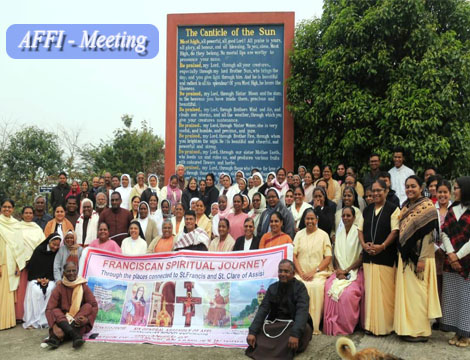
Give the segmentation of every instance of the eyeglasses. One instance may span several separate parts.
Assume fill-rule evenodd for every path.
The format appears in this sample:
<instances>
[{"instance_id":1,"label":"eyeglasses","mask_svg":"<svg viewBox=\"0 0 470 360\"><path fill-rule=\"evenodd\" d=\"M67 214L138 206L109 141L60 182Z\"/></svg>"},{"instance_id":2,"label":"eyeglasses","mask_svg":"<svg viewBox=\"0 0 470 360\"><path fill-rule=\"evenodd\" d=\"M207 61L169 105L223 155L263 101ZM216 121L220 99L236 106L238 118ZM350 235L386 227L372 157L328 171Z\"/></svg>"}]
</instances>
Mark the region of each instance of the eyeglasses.
<instances>
[{"instance_id":1,"label":"eyeglasses","mask_svg":"<svg viewBox=\"0 0 470 360\"><path fill-rule=\"evenodd\" d=\"M379 193L384 191L384 189L372 189L372 191L371 189L372 193Z\"/></svg>"}]
</instances>

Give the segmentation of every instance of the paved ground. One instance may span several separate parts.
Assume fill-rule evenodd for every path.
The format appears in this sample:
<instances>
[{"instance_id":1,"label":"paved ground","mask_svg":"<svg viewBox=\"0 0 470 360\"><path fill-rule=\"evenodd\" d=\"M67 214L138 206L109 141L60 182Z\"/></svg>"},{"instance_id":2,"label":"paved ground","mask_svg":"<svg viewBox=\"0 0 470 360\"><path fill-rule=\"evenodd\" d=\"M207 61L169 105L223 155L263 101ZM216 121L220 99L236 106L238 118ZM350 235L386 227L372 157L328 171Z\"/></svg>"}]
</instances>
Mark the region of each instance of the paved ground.
<instances>
[{"instance_id":1,"label":"paved ground","mask_svg":"<svg viewBox=\"0 0 470 360\"><path fill-rule=\"evenodd\" d=\"M247 359L242 349L233 349L186 347L160 346L143 344L86 343L80 350L74 350L70 343L66 343L56 350L42 349L39 345L43 338L47 336L47 330L25 330L18 325L15 329L0 331L0 359L5 360L47 359L52 360L83 359L91 360L96 359L102 360L113 359L127 359L137 360L141 359L182 360L218 360ZM463 349L448 345L447 341L453 334L435 331L427 344L412 344L403 342L396 336L378 337L368 336L361 332L356 333L350 337L359 349L370 347L376 347L382 351L391 353L404 359L417 360L431 359L436 360L461 360L470 359L470 348ZM339 359L334 348L336 337L321 335L313 338L306 352L297 357L298 360L325 359Z\"/></svg>"}]
</instances>

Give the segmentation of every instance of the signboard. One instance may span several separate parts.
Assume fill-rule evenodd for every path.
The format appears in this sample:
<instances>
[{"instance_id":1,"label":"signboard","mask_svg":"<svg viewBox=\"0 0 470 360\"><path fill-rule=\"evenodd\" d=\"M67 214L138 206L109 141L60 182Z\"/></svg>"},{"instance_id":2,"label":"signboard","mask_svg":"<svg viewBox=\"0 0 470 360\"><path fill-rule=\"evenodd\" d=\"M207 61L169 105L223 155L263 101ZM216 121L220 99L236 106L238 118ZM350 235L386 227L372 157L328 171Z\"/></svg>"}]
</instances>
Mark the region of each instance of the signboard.
<instances>
[{"instance_id":1,"label":"signboard","mask_svg":"<svg viewBox=\"0 0 470 360\"><path fill-rule=\"evenodd\" d=\"M288 72L287 54L293 33L293 13L266 13L276 18L270 18L264 14L222 14L194 14L200 17L187 18L182 15L168 15L168 54L175 52L174 64L168 59L167 66L176 72L166 78L170 88L167 99L166 178L173 172L176 164L184 163L187 174L201 178L210 172L234 174L238 170L248 172L255 166L265 173L283 166L292 167L293 153L292 120L286 109L286 91L285 82ZM173 130L169 132L169 123Z\"/></svg>"},{"instance_id":2,"label":"signboard","mask_svg":"<svg viewBox=\"0 0 470 360\"><path fill-rule=\"evenodd\" d=\"M285 258L292 259L293 249L291 244L271 248L244 252L231 252L221 253L185 251L129 257L97 249L87 248L82 256L84 263L80 267L98 303L99 310L92 332L98 335L94 341L136 343L148 343L172 345L216 346L225 347L246 347L246 338L249 327L269 285L278 280L278 263Z\"/></svg>"},{"instance_id":3,"label":"signboard","mask_svg":"<svg viewBox=\"0 0 470 360\"><path fill-rule=\"evenodd\" d=\"M42 185L44 186L39 186L39 193L51 193L53 188L57 185Z\"/></svg>"}]
</instances>

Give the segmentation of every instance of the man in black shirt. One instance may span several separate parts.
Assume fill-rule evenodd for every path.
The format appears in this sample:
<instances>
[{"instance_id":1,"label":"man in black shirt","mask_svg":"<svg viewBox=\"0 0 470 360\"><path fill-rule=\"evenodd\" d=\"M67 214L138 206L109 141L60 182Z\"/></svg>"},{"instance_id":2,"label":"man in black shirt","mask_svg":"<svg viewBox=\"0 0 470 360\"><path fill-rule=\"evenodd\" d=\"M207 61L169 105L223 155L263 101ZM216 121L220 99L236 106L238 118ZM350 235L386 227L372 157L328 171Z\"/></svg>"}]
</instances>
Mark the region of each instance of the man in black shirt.
<instances>
[{"instance_id":1,"label":"man in black shirt","mask_svg":"<svg viewBox=\"0 0 470 360\"><path fill-rule=\"evenodd\" d=\"M67 182L67 175L64 171L59 174L59 181L58 185L53 188L51 192L51 199L50 203L52 207L52 209L55 209L58 205L62 205L65 209L65 198L67 194L68 194L70 190L70 186Z\"/></svg>"}]
</instances>

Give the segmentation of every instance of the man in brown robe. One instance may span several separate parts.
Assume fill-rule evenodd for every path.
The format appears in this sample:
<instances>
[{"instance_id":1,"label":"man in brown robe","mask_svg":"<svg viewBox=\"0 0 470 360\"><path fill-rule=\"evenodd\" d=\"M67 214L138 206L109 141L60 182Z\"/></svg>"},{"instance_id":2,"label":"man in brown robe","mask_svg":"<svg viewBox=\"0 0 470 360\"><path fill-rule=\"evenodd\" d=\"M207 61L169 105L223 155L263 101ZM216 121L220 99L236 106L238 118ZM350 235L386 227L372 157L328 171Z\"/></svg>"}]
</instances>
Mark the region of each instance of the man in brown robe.
<instances>
[{"instance_id":1,"label":"man in brown robe","mask_svg":"<svg viewBox=\"0 0 470 360\"><path fill-rule=\"evenodd\" d=\"M67 262L64 268L64 276L62 281L58 282L53 290L46 308L46 316L50 330L47 344L54 349L58 347L64 339L72 339L74 349L84 345L83 335L91 330L97 315L98 309L98 305L92 292L82 277L77 277L78 272L78 268L75 262Z\"/></svg>"},{"instance_id":2,"label":"man in brown robe","mask_svg":"<svg viewBox=\"0 0 470 360\"><path fill-rule=\"evenodd\" d=\"M122 200L120 193L115 191L111 196L111 209L106 209L100 214L99 223L105 222L108 225L110 238L116 242L120 247L124 238L128 237L128 230L130 223L133 219L131 212L121 207Z\"/></svg>"}]
</instances>

